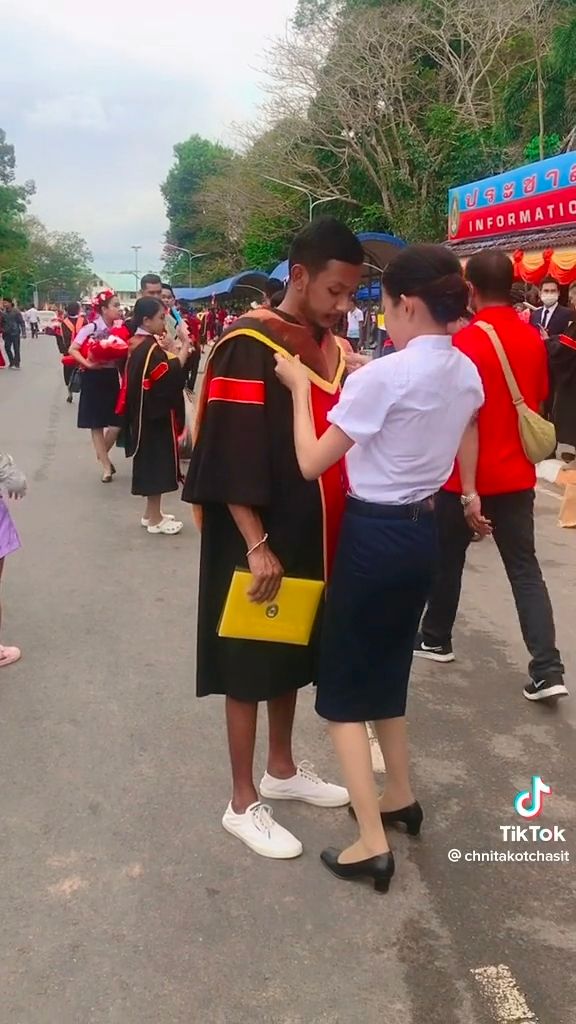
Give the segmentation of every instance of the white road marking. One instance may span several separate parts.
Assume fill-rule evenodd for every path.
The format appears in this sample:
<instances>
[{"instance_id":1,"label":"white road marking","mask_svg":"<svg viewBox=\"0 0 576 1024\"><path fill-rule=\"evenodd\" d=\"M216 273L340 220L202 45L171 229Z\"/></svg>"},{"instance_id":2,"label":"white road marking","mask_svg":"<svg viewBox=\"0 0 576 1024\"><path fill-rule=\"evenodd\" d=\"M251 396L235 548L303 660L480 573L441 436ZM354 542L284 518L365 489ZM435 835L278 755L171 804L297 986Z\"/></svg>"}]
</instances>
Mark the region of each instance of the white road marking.
<instances>
[{"instance_id":1,"label":"white road marking","mask_svg":"<svg viewBox=\"0 0 576 1024\"><path fill-rule=\"evenodd\" d=\"M538 1018L528 1007L525 997L520 991L509 967L501 964L474 969L471 972L477 982L494 1019L499 1024L538 1024Z\"/></svg>"},{"instance_id":2,"label":"white road marking","mask_svg":"<svg viewBox=\"0 0 576 1024\"><path fill-rule=\"evenodd\" d=\"M372 766L375 773L385 773L386 770L380 746L372 724L367 722L367 728L370 744Z\"/></svg>"}]
</instances>

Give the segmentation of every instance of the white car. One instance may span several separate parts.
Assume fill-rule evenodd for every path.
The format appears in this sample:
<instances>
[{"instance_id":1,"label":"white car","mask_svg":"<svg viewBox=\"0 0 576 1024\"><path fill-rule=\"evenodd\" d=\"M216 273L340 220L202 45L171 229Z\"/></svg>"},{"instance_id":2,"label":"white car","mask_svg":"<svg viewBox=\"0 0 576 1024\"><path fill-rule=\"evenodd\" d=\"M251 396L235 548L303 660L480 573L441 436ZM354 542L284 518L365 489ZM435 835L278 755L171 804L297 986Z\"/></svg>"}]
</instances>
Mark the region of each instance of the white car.
<instances>
[{"instance_id":1,"label":"white car","mask_svg":"<svg viewBox=\"0 0 576 1024\"><path fill-rule=\"evenodd\" d=\"M57 318L56 312L52 310L38 310L39 324L39 329L41 333L45 332L46 328L53 326Z\"/></svg>"}]
</instances>

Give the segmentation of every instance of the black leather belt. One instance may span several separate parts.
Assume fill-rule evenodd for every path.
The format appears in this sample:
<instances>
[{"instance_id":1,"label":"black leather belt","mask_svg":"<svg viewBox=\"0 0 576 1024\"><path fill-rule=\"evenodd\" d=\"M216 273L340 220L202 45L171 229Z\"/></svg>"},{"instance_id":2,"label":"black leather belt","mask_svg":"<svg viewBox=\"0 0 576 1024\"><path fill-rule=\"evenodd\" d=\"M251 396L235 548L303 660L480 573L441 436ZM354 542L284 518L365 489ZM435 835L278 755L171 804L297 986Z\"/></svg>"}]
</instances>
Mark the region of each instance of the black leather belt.
<instances>
[{"instance_id":1,"label":"black leather belt","mask_svg":"<svg viewBox=\"0 0 576 1024\"><path fill-rule=\"evenodd\" d=\"M347 501L347 509L354 514L368 518L405 520L410 519L415 521L425 515L432 515L434 511L434 496L430 497L417 503L397 505L391 504L380 504L361 500L348 494Z\"/></svg>"}]
</instances>

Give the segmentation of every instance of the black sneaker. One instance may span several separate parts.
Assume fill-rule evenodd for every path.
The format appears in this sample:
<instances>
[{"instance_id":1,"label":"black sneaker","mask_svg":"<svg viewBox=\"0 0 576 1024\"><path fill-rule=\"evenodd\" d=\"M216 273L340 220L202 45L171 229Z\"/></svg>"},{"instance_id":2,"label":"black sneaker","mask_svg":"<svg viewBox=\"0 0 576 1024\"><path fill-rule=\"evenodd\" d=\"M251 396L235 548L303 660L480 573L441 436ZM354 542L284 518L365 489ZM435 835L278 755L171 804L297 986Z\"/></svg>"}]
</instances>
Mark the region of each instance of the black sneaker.
<instances>
[{"instance_id":1,"label":"black sneaker","mask_svg":"<svg viewBox=\"0 0 576 1024\"><path fill-rule=\"evenodd\" d=\"M560 673L538 681L532 680L524 687L523 694L526 699L533 701L552 699L569 696L569 692L564 683L563 677Z\"/></svg>"},{"instance_id":2,"label":"black sneaker","mask_svg":"<svg viewBox=\"0 0 576 1024\"><path fill-rule=\"evenodd\" d=\"M452 644L448 643L444 645L434 646L425 645L422 634L418 633L414 645L414 656L426 659L440 663L446 663L453 662L455 658L453 651Z\"/></svg>"}]
</instances>

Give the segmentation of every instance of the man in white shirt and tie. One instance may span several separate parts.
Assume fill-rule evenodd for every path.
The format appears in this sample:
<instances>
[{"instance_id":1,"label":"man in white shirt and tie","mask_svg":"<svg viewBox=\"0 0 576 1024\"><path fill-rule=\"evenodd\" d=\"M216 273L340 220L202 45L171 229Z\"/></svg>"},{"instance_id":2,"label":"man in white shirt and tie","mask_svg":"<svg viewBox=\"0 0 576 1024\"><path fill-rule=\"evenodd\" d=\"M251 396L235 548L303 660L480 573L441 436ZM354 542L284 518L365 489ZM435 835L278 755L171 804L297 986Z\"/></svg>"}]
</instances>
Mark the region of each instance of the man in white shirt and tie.
<instances>
[{"instance_id":1,"label":"man in white shirt and tie","mask_svg":"<svg viewBox=\"0 0 576 1024\"><path fill-rule=\"evenodd\" d=\"M531 314L530 321L532 325L540 328L545 331L547 336L559 335L565 332L574 317L572 310L559 305L560 289L558 282L553 277L548 277L543 280L540 291L540 296L542 303L542 307L537 309Z\"/></svg>"}]
</instances>

